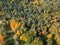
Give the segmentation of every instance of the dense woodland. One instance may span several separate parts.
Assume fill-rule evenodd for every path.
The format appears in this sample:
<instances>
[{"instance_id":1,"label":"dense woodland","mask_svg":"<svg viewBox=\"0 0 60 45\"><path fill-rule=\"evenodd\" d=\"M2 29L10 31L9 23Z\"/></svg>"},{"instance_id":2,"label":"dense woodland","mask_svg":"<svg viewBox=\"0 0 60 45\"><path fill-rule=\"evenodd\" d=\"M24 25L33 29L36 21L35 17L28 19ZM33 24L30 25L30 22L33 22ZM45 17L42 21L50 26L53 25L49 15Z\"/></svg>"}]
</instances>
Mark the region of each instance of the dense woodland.
<instances>
[{"instance_id":1,"label":"dense woodland","mask_svg":"<svg viewBox=\"0 0 60 45\"><path fill-rule=\"evenodd\" d=\"M0 0L0 45L60 45L60 0Z\"/></svg>"}]
</instances>

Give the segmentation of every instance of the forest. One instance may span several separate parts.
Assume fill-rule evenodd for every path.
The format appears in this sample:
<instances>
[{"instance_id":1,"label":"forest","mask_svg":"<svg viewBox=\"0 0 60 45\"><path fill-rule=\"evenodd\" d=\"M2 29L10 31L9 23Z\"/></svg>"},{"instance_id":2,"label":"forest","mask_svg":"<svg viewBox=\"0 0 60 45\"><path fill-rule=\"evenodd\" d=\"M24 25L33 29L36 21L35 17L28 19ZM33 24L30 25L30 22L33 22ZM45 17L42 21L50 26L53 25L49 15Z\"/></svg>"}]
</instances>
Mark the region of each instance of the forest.
<instances>
[{"instance_id":1,"label":"forest","mask_svg":"<svg viewBox=\"0 0 60 45\"><path fill-rule=\"evenodd\" d=\"M0 45L60 45L60 0L0 0Z\"/></svg>"}]
</instances>

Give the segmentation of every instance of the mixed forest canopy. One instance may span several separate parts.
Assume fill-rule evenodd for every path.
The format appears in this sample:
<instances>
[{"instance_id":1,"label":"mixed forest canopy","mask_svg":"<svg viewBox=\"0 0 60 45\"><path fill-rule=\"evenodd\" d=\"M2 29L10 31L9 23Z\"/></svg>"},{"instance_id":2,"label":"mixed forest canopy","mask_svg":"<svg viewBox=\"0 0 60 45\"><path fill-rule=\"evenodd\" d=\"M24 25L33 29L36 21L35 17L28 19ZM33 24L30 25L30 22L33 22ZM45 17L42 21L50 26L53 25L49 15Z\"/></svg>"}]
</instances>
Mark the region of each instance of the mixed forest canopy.
<instances>
[{"instance_id":1,"label":"mixed forest canopy","mask_svg":"<svg viewBox=\"0 0 60 45\"><path fill-rule=\"evenodd\" d=\"M0 45L60 45L60 0L0 0Z\"/></svg>"}]
</instances>

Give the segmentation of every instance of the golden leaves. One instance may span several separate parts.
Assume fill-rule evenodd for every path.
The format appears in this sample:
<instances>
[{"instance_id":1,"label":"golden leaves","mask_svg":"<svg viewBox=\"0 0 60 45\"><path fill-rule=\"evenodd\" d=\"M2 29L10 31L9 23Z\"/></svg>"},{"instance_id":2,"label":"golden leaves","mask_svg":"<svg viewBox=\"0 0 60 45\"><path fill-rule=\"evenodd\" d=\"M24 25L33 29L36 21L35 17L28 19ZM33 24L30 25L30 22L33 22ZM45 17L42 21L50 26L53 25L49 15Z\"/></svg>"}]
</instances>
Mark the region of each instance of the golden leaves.
<instances>
[{"instance_id":1,"label":"golden leaves","mask_svg":"<svg viewBox=\"0 0 60 45\"><path fill-rule=\"evenodd\" d=\"M22 34L22 31L18 30L16 33L16 35L18 35Z\"/></svg>"},{"instance_id":2,"label":"golden leaves","mask_svg":"<svg viewBox=\"0 0 60 45\"><path fill-rule=\"evenodd\" d=\"M27 38L25 34L23 34L20 36L20 40L22 40L26 42L27 42Z\"/></svg>"},{"instance_id":3,"label":"golden leaves","mask_svg":"<svg viewBox=\"0 0 60 45\"><path fill-rule=\"evenodd\" d=\"M41 33L42 35L46 35L47 31L46 32L47 26L44 26L42 32Z\"/></svg>"},{"instance_id":4,"label":"golden leaves","mask_svg":"<svg viewBox=\"0 0 60 45\"><path fill-rule=\"evenodd\" d=\"M19 19L22 21L25 19L21 17Z\"/></svg>"},{"instance_id":5,"label":"golden leaves","mask_svg":"<svg viewBox=\"0 0 60 45\"><path fill-rule=\"evenodd\" d=\"M55 17L52 18L54 19L50 22L55 22L53 23L57 22L57 18Z\"/></svg>"},{"instance_id":6,"label":"golden leaves","mask_svg":"<svg viewBox=\"0 0 60 45\"><path fill-rule=\"evenodd\" d=\"M0 45L3 45L1 42Z\"/></svg>"},{"instance_id":7,"label":"golden leaves","mask_svg":"<svg viewBox=\"0 0 60 45\"><path fill-rule=\"evenodd\" d=\"M19 27L20 26L22 25L14 20L10 20L10 26L13 32L15 32L15 29Z\"/></svg>"},{"instance_id":8,"label":"golden leaves","mask_svg":"<svg viewBox=\"0 0 60 45\"><path fill-rule=\"evenodd\" d=\"M35 30L34 32L35 36L37 33Z\"/></svg>"},{"instance_id":9,"label":"golden leaves","mask_svg":"<svg viewBox=\"0 0 60 45\"><path fill-rule=\"evenodd\" d=\"M4 41L4 35L3 37L0 33L0 41Z\"/></svg>"},{"instance_id":10,"label":"golden leaves","mask_svg":"<svg viewBox=\"0 0 60 45\"><path fill-rule=\"evenodd\" d=\"M47 37L49 39L50 39L54 36L52 34L48 34Z\"/></svg>"},{"instance_id":11,"label":"golden leaves","mask_svg":"<svg viewBox=\"0 0 60 45\"><path fill-rule=\"evenodd\" d=\"M39 4L38 0L35 0L33 4L37 6L39 5Z\"/></svg>"},{"instance_id":12,"label":"golden leaves","mask_svg":"<svg viewBox=\"0 0 60 45\"><path fill-rule=\"evenodd\" d=\"M43 36L44 35L46 34L46 30L44 30L41 32Z\"/></svg>"},{"instance_id":13,"label":"golden leaves","mask_svg":"<svg viewBox=\"0 0 60 45\"><path fill-rule=\"evenodd\" d=\"M4 36L0 34L0 45L4 45Z\"/></svg>"}]
</instances>

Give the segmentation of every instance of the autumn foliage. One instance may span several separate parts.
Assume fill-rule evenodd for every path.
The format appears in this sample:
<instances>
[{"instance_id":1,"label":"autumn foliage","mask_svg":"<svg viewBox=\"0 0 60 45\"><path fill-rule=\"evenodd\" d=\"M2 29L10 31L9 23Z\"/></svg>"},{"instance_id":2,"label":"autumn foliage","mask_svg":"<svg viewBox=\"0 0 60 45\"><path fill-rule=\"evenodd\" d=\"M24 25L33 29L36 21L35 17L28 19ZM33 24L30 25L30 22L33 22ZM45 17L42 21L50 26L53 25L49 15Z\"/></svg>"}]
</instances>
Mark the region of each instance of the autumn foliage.
<instances>
[{"instance_id":1,"label":"autumn foliage","mask_svg":"<svg viewBox=\"0 0 60 45\"><path fill-rule=\"evenodd\" d=\"M60 45L60 0L0 0L0 45Z\"/></svg>"}]
</instances>

